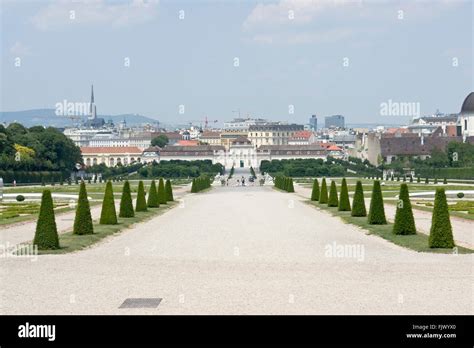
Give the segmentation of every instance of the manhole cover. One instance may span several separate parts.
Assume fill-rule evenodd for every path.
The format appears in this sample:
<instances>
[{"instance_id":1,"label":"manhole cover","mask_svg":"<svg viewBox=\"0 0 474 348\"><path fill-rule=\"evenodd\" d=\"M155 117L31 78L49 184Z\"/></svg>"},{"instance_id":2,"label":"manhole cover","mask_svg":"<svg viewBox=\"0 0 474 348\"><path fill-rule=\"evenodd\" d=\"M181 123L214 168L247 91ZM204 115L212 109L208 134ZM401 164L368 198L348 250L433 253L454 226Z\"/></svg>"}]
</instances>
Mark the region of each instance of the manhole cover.
<instances>
[{"instance_id":1,"label":"manhole cover","mask_svg":"<svg viewBox=\"0 0 474 348\"><path fill-rule=\"evenodd\" d=\"M160 303L162 299L163 298L127 298L122 304L119 308L157 308Z\"/></svg>"}]
</instances>

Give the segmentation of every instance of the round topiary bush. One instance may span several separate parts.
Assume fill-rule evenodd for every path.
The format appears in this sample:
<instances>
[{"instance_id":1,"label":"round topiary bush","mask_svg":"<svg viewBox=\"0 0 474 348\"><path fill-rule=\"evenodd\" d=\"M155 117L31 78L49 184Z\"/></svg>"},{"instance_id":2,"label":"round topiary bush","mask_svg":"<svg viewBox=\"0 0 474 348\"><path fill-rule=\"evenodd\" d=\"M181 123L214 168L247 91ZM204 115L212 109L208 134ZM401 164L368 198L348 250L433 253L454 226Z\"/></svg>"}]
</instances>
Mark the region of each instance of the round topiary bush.
<instances>
[{"instance_id":1,"label":"round topiary bush","mask_svg":"<svg viewBox=\"0 0 474 348\"><path fill-rule=\"evenodd\" d=\"M463 198L464 197L464 193L462 192L458 192L457 195L458 198Z\"/></svg>"},{"instance_id":2,"label":"round topiary bush","mask_svg":"<svg viewBox=\"0 0 474 348\"><path fill-rule=\"evenodd\" d=\"M21 202L22 202L26 199L25 198L24 196L20 194L21 195L17 195L16 197L16 201Z\"/></svg>"}]
</instances>

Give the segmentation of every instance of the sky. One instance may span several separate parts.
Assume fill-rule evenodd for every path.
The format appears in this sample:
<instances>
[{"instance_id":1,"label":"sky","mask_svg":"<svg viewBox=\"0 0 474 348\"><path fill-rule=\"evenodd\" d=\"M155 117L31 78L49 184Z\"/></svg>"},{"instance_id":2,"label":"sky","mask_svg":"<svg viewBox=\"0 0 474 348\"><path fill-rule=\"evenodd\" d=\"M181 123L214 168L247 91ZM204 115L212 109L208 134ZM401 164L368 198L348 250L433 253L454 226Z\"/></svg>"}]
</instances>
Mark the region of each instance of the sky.
<instances>
[{"instance_id":1,"label":"sky","mask_svg":"<svg viewBox=\"0 0 474 348\"><path fill-rule=\"evenodd\" d=\"M463 100L474 88L473 65L474 2L441 0L401 1L296 0L266 1L62 0L42 1L0 0L1 30L1 87L0 112L54 107L59 102L88 102L93 83L98 114L115 114L136 113L174 124L201 120L205 117L222 122L240 115L307 124L309 116L316 113L320 123L325 115L343 114L347 123L399 122L408 115L395 111L388 115L380 111L388 103L416 103L421 115L433 114L437 109L445 113L459 112Z\"/></svg>"}]
</instances>

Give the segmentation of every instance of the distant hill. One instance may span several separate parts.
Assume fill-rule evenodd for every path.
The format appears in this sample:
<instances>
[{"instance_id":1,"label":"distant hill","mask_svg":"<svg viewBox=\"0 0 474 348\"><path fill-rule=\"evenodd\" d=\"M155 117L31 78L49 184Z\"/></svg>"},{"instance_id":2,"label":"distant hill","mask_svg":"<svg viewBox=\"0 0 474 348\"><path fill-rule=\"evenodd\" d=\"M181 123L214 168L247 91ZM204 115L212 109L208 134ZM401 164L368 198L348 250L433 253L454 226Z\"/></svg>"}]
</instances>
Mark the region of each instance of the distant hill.
<instances>
[{"instance_id":1,"label":"distant hill","mask_svg":"<svg viewBox=\"0 0 474 348\"><path fill-rule=\"evenodd\" d=\"M7 123L18 122L27 127L38 125L47 126L51 126L60 128L68 126L73 126L78 120L73 121L69 118L65 116L57 116L55 113L55 109L35 109L33 110L7 112L0 112L0 123ZM110 118L115 124L117 124L125 119L128 125L138 125L146 123L155 123L160 121L142 115L134 114L124 114L120 115L97 115L102 118L107 122Z\"/></svg>"}]
</instances>

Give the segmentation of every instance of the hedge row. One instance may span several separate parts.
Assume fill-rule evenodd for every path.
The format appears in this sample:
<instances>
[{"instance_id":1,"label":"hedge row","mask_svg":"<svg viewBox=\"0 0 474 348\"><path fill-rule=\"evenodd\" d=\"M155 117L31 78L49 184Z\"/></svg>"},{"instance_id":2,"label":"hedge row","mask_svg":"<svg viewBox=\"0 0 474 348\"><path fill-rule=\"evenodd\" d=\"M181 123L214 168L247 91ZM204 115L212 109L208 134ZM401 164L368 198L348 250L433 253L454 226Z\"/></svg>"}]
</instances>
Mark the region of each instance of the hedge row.
<instances>
[{"instance_id":1,"label":"hedge row","mask_svg":"<svg viewBox=\"0 0 474 348\"><path fill-rule=\"evenodd\" d=\"M210 177L206 176L200 176L202 177L195 178L193 179L191 189L191 193L196 193L208 188L211 186L211 181Z\"/></svg>"},{"instance_id":2,"label":"hedge row","mask_svg":"<svg viewBox=\"0 0 474 348\"><path fill-rule=\"evenodd\" d=\"M35 184L57 182L61 182L64 178L69 176L61 172L57 171L41 171L37 172L25 171L0 170L0 176L6 184L12 184L15 179L16 183Z\"/></svg>"},{"instance_id":3,"label":"hedge row","mask_svg":"<svg viewBox=\"0 0 474 348\"><path fill-rule=\"evenodd\" d=\"M276 187L287 192L295 192L294 190L293 179L289 177L283 176L277 176L275 177L274 186Z\"/></svg>"},{"instance_id":4,"label":"hedge row","mask_svg":"<svg viewBox=\"0 0 474 348\"><path fill-rule=\"evenodd\" d=\"M359 217L363 217L367 216L365 205L364 195L361 181L357 181L351 210L345 177L342 181L341 192L338 202L336 183L332 181L328 199L326 181L323 177L321 188L320 190L317 178L314 182L311 197L312 201L319 201L320 204L327 204L331 207L338 207L338 211L351 211L351 216ZM455 244L453 239L452 228L450 221L449 212L444 188L437 188L436 193L429 239L429 248L453 248ZM393 226L393 233L400 235L411 235L416 234L416 228L411 203L409 198L408 185L404 182L400 187L399 199L396 210L395 219ZM367 217L369 224L380 225L388 224L385 215L383 199L380 182L375 180L373 186L369 213ZM319 190L319 198L316 197Z\"/></svg>"}]
</instances>

